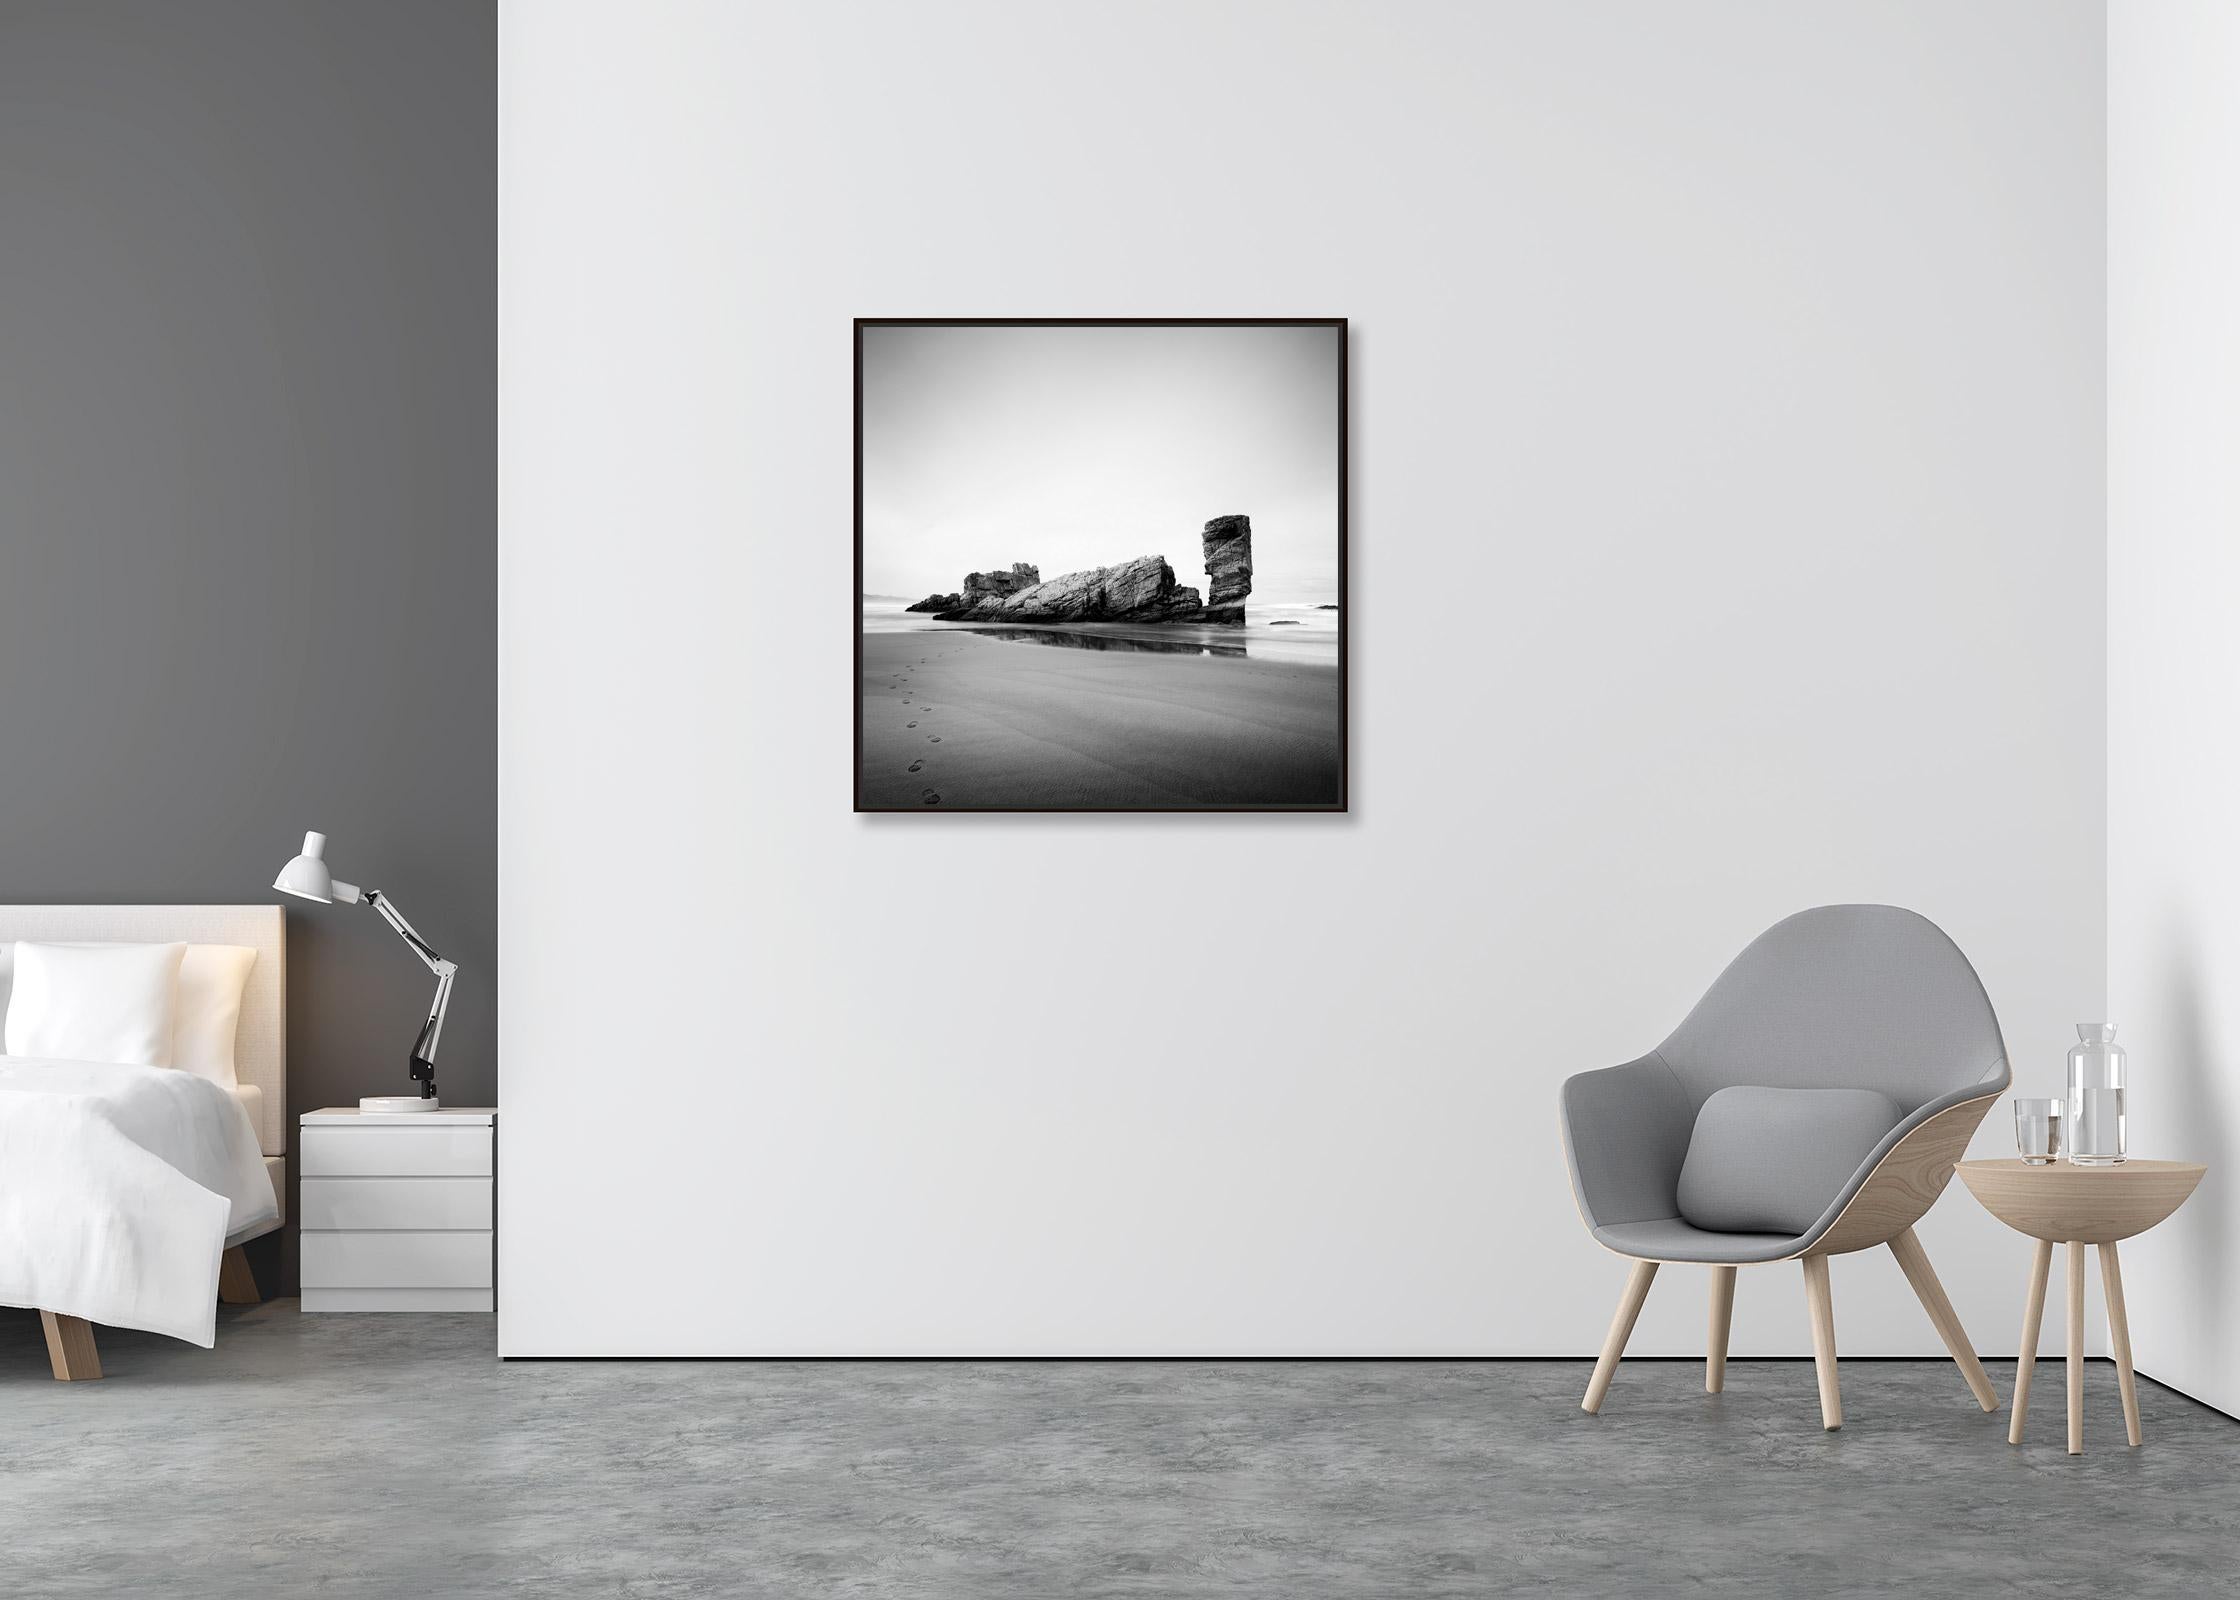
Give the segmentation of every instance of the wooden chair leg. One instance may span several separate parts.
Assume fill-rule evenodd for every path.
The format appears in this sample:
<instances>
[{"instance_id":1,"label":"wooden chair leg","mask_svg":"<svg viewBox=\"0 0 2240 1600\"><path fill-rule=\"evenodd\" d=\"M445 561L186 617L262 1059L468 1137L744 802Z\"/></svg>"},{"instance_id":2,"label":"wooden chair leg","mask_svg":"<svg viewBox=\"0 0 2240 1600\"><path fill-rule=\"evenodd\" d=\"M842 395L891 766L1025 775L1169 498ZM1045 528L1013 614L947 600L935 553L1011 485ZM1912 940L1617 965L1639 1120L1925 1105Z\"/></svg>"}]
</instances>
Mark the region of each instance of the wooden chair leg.
<instances>
[{"instance_id":1,"label":"wooden chair leg","mask_svg":"<svg viewBox=\"0 0 2240 1600\"><path fill-rule=\"evenodd\" d=\"M1649 1289L1658 1269L1657 1261L1638 1260L1633 1266L1582 1404L1582 1409L1590 1413L1599 1412Z\"/></svg>"},{"instance_id":2,"label":"wooden chair leg","mask_svg":"<svg viewBox=\"0 0 2240 1600\"><path fill-rule=\"evenodd\" d=\"M1734 1294L1738 1268L1732 1265L1713 1265L1707 1346L1706 1393L1718 1394L1723 1390Z\"/></svg>"},{"instance_id":3,"label":"wooden chair leg","mask_svg":"<svg viewBox=\"0 0 2240 1600\"><path fill-rule=\"evenodd\" d=\"M64 1381L100 1380L102 1373L91 1324L84 1319L41 1310L40 1314L54 1379Z\"/></svg>"},{"instance_id":4,"label":"wooden chair leg","mask_svg":"<svg viewBox=\"0 0 2240 1600\"><path fill-rule=\"evenodd\" d=\"M256 1305L261 1303L261 1296L244 1248L237 1246L225 1250L221 1259L218 1294L221 1303L229 1305Z\"/></svg>"},{"instance_id":5,"label":"wooden chair leg","mask_svg":"<svg viewBox=\"0 0 2240 1600\"><path fill-rule=\"evenodd\" d=\"M2067 1397L2068 1453L2075 1456L2083 1454L2083 1422L2082 1399L2083 1375L2085 1246L2081 1241L2069 1241L2066 1246L2067 1306Z\"/></svg>"},{"instance_id":6,"label":"wooden chair leg","mask_svg":"<svg viewBox=\"0 0 2240 1600\"><path fill-rule=\"evenodd\" d=\"M2111 1350L2117 1367L2128 1442L2133 1448L2141 1445L2143 1441L2126 1311L2116 1244L2109 1241L2098 1246L2110 1334Z\"/></svg>"},{"instance_id":7,"label":"wooden chair leg","mask_svg":"<svg viewBox=\"0 0 2240 1600\"><path fill-rule=\"evenodd\" d=\"M2050 1241L2039 1240L2037 1244L2026 1303L2025 1317L2020 1347L2009 1434L2010 1444L2019 1445L2022 1440L2035 1361L2039 1344L2045 1295L2048 1283L2053 1246Z\"/></svg>"},{"instance_id":8,"label":"wooden chair leg","mask_svg":"<svg viewBox=\"0 0 2240 1600\"><path fill-rule=\"evenodd\" d=\"M1889 1241L1889 1246L1982 1409L1987 1413L1997 1410L1996 1393L1918 1239L1909 1226Z\"/></svg>"},{"instance_id":9,"label":"wooden chair leg","mask_svg":"<svg viewBox=\"0 0 2240 1600\"><path fill-rule=\"evenodd\" d=\"M1803 1257L1802 1264L1806 1284L1824 1429L1831 1431L1841 1429L1842 1417L1828 1260L1824 1254Z\"/></svg>"}]
</instances>

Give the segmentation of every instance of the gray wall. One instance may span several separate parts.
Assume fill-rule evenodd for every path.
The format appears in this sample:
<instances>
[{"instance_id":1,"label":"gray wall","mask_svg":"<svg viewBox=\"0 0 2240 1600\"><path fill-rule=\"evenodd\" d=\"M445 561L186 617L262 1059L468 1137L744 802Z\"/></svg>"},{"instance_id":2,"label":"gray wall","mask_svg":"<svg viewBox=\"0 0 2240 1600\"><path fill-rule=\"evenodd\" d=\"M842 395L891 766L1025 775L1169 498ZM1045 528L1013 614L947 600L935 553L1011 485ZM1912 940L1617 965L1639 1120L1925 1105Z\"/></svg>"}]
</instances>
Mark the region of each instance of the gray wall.
<instances>
[{"instance_id":1,"label":"gray wall","mask_svg":"<svg viewBox=\"0 0 2240 1600\"><path fill-rule=\"evenodd\" d=\"M0 4L0 819L0 901L260 901L305 827L328 830L340 874L385 889L462 972L441 1062L446 1099L487 1104L495 1084L495 6L457 0ZM431 981L370 910L289 905L291 1113L408 1086L403 1063ZM267 1279L293 1284L293 1239L263 1251Z\"/></svg>"}]
</instances>

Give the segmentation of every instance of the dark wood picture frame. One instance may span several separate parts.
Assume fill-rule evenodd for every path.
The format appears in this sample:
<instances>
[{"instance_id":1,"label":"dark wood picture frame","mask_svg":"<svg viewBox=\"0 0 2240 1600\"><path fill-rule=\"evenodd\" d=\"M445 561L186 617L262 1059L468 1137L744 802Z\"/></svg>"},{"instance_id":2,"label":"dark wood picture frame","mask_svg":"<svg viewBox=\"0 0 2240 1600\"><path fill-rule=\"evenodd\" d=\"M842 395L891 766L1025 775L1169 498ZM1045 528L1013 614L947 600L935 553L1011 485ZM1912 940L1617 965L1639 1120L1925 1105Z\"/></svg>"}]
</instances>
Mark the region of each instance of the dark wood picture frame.
<instances>
[{"instance_id":1,"label":"dark wood picture frame","mask_svg":"<svg viewBox=\"0 0 2240 1600\"><path fill-rule=\"evenodd\" d=\"M1169 814L1342 815L1350 812L1350 661L1351 639L1350 554L1349 323L1344 317L1196 318L1019 318L857 317L853 324L853 483L854 593L852 597L854 732L853 810L865 815L1023 813L1061 815L1152 815ZM1317 327L1334 329L1338 337L1335 417L1337 558L1338 786L1335 803L1147 806L950 805L941 807L867 803L864 792L863 597L865 581L864 532L864 338L866 330L887 327L1016 328L1238 328Z\"/></svg>"}]
</instances>

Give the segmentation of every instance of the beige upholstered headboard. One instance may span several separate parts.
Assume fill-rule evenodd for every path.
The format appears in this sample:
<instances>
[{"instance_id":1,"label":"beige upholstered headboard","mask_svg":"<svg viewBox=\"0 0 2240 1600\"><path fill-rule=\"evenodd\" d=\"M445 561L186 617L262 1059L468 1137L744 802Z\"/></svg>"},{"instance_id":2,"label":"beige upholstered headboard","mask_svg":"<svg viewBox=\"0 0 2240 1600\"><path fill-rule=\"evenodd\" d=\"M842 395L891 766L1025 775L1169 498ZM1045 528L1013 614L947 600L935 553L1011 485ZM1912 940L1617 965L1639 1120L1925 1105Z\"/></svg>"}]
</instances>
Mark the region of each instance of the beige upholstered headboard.
<instances>
[{"instance_id":1,"label":"beige upholstered headboard","mask_svg":"<svg viewBox=\"0 0 2240 1600\"><path fill-rule=\"evenodd\" d=\"M247 979L236 1037L235 1062L239 1083L259 1090L262 1102L253 1111L261 1148L266 1156L285 1154L287 1117L285 996L285 935L282 909L275 905L122 905L118 906L0 906L0 946L20 941L226 944L253 947L258 955Z\"/></svg>"}]
</instances>

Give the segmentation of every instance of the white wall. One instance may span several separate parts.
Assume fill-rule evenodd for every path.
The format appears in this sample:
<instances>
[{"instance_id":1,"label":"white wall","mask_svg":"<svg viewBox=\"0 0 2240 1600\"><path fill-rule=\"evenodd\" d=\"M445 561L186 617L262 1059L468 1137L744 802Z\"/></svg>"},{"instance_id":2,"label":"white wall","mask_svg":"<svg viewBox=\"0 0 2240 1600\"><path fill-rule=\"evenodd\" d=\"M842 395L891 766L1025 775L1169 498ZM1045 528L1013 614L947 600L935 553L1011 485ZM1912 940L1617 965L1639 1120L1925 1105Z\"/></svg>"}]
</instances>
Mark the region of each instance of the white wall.
<instances>
[{"instance_id":1,"label":"white wall","mask_svg":"<svg viewBox=\"0 0 2240 1600\"><path fill-rule=\"evenodd\" d=\"M2112 1009L2132 1047L2131 1146L2137 1153L2203 1160L2212 1168L2200 1191L2168 1224L2122 1249L2135 1356L2143 1371L2228 1411L2239 1411L2240 1252L2240 1063L2240 758L2233 739L2240 708L2240 233L2232 198L2240 157L2240 10L2222 0L2129 0L2109 12L2109 984Z\"/></svg>"},{"instance_id":2,"label":"white wall","mask_svg":"<svg viewBox=\"0 0 2240 1600\"><path fill-rule=\"evenodd\" d=\"M1748 937L1801 905L1859 898L1917 906L1977 959L2030 1083L2054 1084L2070 1023L2102 1008L2103 22L2089 3L1190 4L699 5L540 0L504 8L501 53L501 794L503 969L501 1345L509 1353L1000 1352L1588 1352L1598 1344L1624 1272L1577 1224L1554 1123L1558 1081L1653 1044ZM910 314L1345 314L1353 319L1354 814L1348 819L851 816L850 317ZM1981 1346L2010 1349L2028 1252L1955 1191L1921 1229ZM1893 1263L1878 1254L1836 1269L1846 1353L1937 1350ZM1736 1352L1809 1349L1794 1268L1745 1280ZM1700 1350L1704 1287L1676 1271L1652 1295L1636 1350ZM1191 988L1152 988L1152 956L1183 948L1204 963Z\"/></svg>"}]
</instances>

